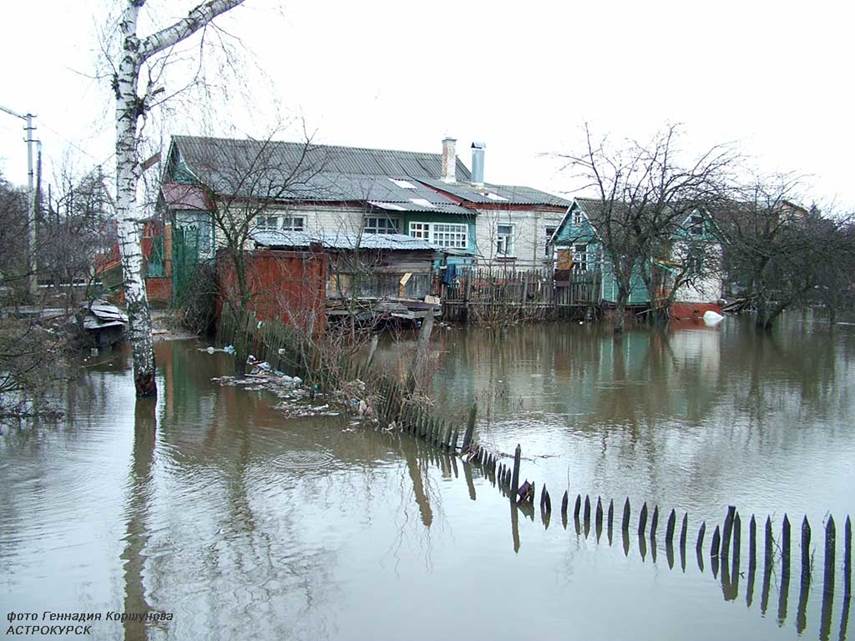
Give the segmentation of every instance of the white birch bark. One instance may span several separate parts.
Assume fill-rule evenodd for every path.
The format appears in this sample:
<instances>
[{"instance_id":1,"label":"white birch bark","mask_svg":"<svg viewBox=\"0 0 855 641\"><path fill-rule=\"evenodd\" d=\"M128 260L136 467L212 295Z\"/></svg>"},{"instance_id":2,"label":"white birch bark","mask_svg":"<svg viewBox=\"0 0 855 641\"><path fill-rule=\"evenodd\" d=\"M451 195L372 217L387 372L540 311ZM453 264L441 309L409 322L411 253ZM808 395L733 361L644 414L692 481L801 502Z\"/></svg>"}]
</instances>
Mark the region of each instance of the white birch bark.
<instances>
[{"instance_id":1,"label":"white birch bark","mask_svg":"<svg viewBox=\"0 0 855 641\"><path fill-rule=\"evenodd\" d=\"M156 395L155 368L151 319L142 271L143 265L140 228L142 215L138 212L137 187L141 174L141 168L138 156L139 122L145 111L145 97L138 96L138 80L140 71L146 60L183 40L212 21L218 15L242 3L245 0L210 0L197 6L185 18L141 40L137 34L139 11L146 0L127 0L120 24L122 48L114 79L114 89L116 97L116 177L117 183L116 206L118 240L121 255L125 298L128 312L133 358L136 393L139 397Z\"/></svg>"}]
</instances>

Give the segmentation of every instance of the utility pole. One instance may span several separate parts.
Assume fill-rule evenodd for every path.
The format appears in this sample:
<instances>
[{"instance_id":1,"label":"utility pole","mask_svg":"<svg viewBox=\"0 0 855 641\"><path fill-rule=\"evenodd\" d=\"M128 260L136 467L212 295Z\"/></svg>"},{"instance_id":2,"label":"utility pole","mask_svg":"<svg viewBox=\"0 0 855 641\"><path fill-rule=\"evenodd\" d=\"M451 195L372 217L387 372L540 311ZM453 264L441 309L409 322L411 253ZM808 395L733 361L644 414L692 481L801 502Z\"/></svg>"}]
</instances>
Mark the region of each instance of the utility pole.
<instances>
[{"instance_id":1,"label":"utility pole","mask_svg":"<svg viewBox=\"0 0 855 641\"><path fill-rule=\"evenodd\" d=\"M29 241L28 256L28 289L35 304L38 292L36 254L37 239L36 234L36 205L34 171L33 146L39 141L32 136L35 129L33 122L35 115L31 113L21 114L0 105L0 111L21 119L26 123L24 129L27 137L23 140L27 143L28 165L28 237Z\"/></svg>"}]
</instances>

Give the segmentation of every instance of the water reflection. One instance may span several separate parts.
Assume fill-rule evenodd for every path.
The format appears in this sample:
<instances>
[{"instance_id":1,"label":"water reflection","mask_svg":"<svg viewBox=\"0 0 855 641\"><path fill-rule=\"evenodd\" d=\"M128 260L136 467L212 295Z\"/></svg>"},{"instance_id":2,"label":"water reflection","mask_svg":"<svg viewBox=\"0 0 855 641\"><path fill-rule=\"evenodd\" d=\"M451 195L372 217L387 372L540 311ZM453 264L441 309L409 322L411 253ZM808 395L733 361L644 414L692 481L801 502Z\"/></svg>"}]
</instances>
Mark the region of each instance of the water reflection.
<instances>
[{"instance_id":1,"label":"water reflection","mask_svg":"<svg viewBox=\"0 0 855 641\"><path fill-rule=\"evenodd\" d=\"M778 539L765 558L759 608L753 604L755 543L749 526L748 578L743 576L736 534L720 558L696 546L697 564L686 562L686 549L698 539L684 534L707 518L714 528L729 500L743 505L729 488L756 486L758 459L775 471L758 496L776 494L775 514L803 502L821 511L846 503L848 475L836 463L851 453L851 434L841 427L852 402L840 388L851 372L851 349L845 337L831 350L835 376L819 373L809 382L781 357L793 351L785 340L760 358L784 369L761 373L757 394L767 402L745 430L737 406L748 398L747 363L731 366L729 354L746 338L727 332L674 339L631 335L620 346L584 326L581 339L528 331L504 335L510 352L482 361L487 352L445 353L445 368L470 360L470 371L447 376L449 416L459 416L451 400L470 394L491 399L479 428L479 440L507 453L519 441L526 449L524 476L562 490L562 526L567 527L574 488L573 531L550 526L551 509L517 506L508 499L503 469L459 462L408 438L357 429L341 418L284 421L267 394L216 386L209 378L230 372L226 355L201 353L191 344L158 347L162 395L153 412L134 404L123 357L88 369L64 399L70 416L62 425L9 433L0 440L0 562L4 564L3 605L23 609L153 609L174 612L174 621L164 627L129 624L98 629L96 638L158 639L231 638L435 638L437 620L472 638L546 638L568 629L567 602L593 615L574 619L570 635L577 638L682 637L790 638L794 624L821 638L846 638L850 601L837 589L817 569L793 613L788 612ZM677 521L669 515L664 537L638 531L638 512L615 518L612 498L629 496L637 507L650 501L652 523L675 507L684 514L678 546L673 544ZM484 585L502 585L503 602L537 602L544 616L512 621ZM813 463L822 453L837 480L819 497ZM798 458L806 472L799 495L778 473ZM764 619L770 599L783 600L790 623L778 632L774 614ZM673 631L647 629L645 621L674 618ZM801 432L776 424L796 411ZM649 563L663 549L669 571ZM744 591L746 607L725 609ZM716 362L702 362L715 344L720 354ZM659 377L645 394L644 376ZM794 400L805 392L825 401ZM722 564L711 582L710 562Z\"/></svg>"},{"instance_id":2,"label":"water reflection","mask_svg":"<svg viewBox=\"0 0 855 641\"><path fill-rule=\"evenodd\" d=\"M125 546L120 557L122 561L125 588L124 593L123 611L131 613L144 613L153 609L147 600L144 584L144 570L146 546L149 538L149 528L146 523L150 507L152 488L152 473L156 436L156 401L148 399L136 400L134 422L134 441L132 453L132 462L127 489L128 497L125 510L127 521L125 537ZM123 623L125 641L134 641L147 639L144 622L135 620L128 620Z\"/></svg>"},{"instance_id":3,"label":"water reflection","mask_svg":"<svg viewBox=\"0 0 855 641\"><path fill-rule=\"evenodd\" d=\"M513 327L502 331L455 329L440 332L436 342L440 354L433 392L438 410L459 421L473 401L479 402L479 440L505 452L521 441L542 470L541 477L550 485L570 474L574 484L600 495L624 495L682 507L705 518L712 518L724 503L734 502L757 514L793 509L819 518L825 510L844 512L853 509L847 488L855 484L855 471L849 463L855 454L855 435L847 428L855 414L855 398L847 392L855 380L855 332L834 330L791 316L772 334L754 332L749 319L728 318L718 329L692 326L661 332L644 329L629 332L619 342L595 325L571 326L564 324ZM382 347L377 358L388 368L406 369L407 362L396 357L406 349Z\"/></svg>"},{"instance_id":4,"label":"water reflection","mask_svg":"<svg viewBox=\"0 0 855 641\"><path fill-rule=\"evenodd\" d=\"M709 552L711 573L720 583L722 597L725 602L737 600L740 591L742 547L741 516L734 506L729 506L721 530L716 524ZM824 557L824 574L820 618L819 639L827 639L830 631L835 581L836 534L833 517L829 517L826 525ZM803 521L800 551L801 579L795 625L798 634L802 635L806 630L812 568L811 528L806 515ZM787 621L788 612L790 561L790 523L785 513L782 523L777 622L780 628ZM761 599L761 615L765 617L775 563L772 551L774 544L770 516L766 521L764 576ZM756 517L752 515L749 522L748 569L745 602L748 609L752 607L756 565ZM515 496L509 496L505 488L500 488L502 495L507 496L511 514L511 529L514 553L519 553L521 542L519 526L519 512L531 516L531 504L518 502ZM586 495L580 523L581 495L577 495L574 511L574 523L577 538L589 539L591 510L590 497ZM640 513L637 531L639 559L643 565L648 553L647 506L645 502ZM674 570L674 554L673 537L676 526L676 513L672 508L666 525L665 546L669 570ZM650 556L655 564L658 546L656 537L659 509L657 504L654 508L649 530ZM685 574L688 522L688 515L684 513L679 542L680 566ZM627 498L622 523L622 538L624 555L629 556L630 504ZM849 608L848 587L841 606L840 641L846 638ZM697 561L700 572L704 573L703 545L706 523L702 522L696 542ZM602 498L597 497L594 540L599 545L603 521ZM544 530L548 529L550 509L543 487L540 506ZM844 555L850 559L851 527L847 516L847 540L844 544ZM614 500L610 500L608 514L609 548L612 544L611 533ZM562 509L566 527L568 496L565 490ZM848 586L848 572L846 568L843 582ZM473 467L480 469L478 462Z\"/></svg>"}]
</instances>

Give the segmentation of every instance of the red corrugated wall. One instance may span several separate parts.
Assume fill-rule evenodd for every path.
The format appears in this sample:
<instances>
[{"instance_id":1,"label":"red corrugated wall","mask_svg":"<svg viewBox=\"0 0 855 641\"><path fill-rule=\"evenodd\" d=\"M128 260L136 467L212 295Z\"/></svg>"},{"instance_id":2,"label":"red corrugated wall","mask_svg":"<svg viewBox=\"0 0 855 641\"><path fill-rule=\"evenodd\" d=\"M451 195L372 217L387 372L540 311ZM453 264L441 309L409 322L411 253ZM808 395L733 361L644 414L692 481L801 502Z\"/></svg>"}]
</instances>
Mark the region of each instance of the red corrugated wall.
<instances>
[{"instance_id":1,"label":"red corrugated wall","mask_svg":"<svg viewBox=\"0 0 855 641\"><path fill-rule=\"evenodd\" d=\"M248 282L252 293L251 306L260 320L276 319L304 330L313 329L315 333L323 333L326 323L325 305L326 301L326 283L328 271L328 256L320 251L255 250L245 252L244 257ZM237 286L234 263L226 253L222 251L217 255L217 269L221 293L217 310L221 309L227 297L237 301Z\"/></svg>"}]
</instances>

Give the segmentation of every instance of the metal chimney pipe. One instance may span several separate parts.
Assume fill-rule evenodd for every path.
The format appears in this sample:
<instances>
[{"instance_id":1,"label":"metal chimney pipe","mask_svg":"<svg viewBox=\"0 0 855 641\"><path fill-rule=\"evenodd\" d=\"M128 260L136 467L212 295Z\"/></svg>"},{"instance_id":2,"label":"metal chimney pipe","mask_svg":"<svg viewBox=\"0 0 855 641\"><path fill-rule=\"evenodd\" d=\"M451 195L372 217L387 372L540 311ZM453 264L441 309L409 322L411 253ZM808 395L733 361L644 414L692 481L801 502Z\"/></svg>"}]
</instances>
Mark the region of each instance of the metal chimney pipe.
<instances>
[{"instance_id":1,"label":"metal chimney pipe","mask_svg":"<svg viewBox=\"0 0 855 641\"><path fill-rule=\"evenodd\" d=\"M449 137L445 137L442 142L442 174L441 179L443 182L450 183L456 182L456 158L455 147L456 139Z\"/></svg>"},{"instance_id":2,"label":"metal chimney pipe","mask_svg":"<svg viewBox=\"0 0 855 641\"><path fill-rule=\"evenodd\" d=\"M471 173L471 182L476 185L484 185L484 158L486 146L484 142L472 142L471 149L472 158L471 162L472 166Z\"/></svg>"}]
</instances>

